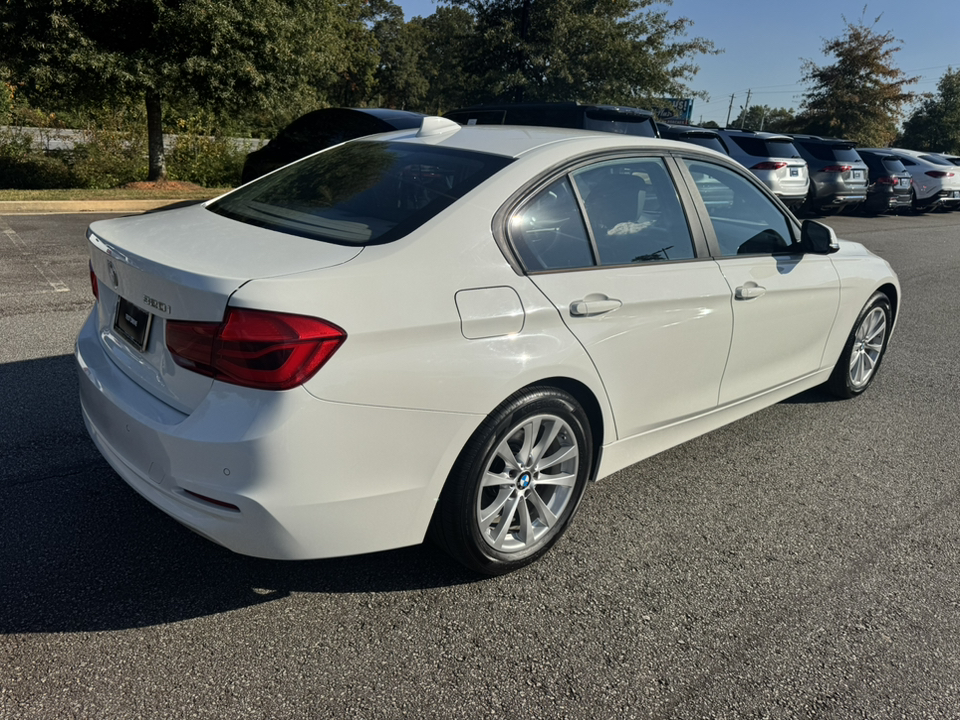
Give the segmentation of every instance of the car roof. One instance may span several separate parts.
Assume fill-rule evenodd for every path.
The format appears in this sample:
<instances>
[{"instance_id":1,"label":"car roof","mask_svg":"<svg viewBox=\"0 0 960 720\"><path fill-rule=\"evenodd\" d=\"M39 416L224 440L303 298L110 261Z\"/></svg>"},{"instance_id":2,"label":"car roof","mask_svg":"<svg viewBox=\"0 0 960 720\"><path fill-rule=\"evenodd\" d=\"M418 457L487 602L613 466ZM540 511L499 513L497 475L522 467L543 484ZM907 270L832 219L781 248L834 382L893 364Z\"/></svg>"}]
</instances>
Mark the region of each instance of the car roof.
<instances>
[{"instance_id":1,"label":"car roof","mask_svg":"<svg viewBox=\"0 0 960 720\"><path fill-rule=\"evenodd\" d=\"M663 139L587 130L538 126L485 125L462 126L448 119L434 118L451 124L456 127L446 126L446 131L431 135L411 130L405 130L359 139L364 140L389 140L425 144L453 149L481 152L515 158L549 146L566 145L569 153L623 149L647 150L651 149L707 152L721 158L725 156L703 148L694 148L688 143Z\"/></svg>"},{"instance_id":2,"label":"car roof","mask_svg":"<svg viewBox=\"0 0 960 720\"><path fill-rule=\"evenodd\" d=\"M794 141L791 136L780 133L774 133L735 128L723 128L716 131L722 134L735 135L740 135L748 137L755 137L764 140Z\"/></svg>"},{"instance_id":3,"label":"car roof","mask_svg":"<svg viewBox=\"0 0 960 720\"><path fill-rule=\"evenodd\" d=\"M637 115L645 117L653 117L654 113L649 110L628 106L593 104L583 104L577 101L560 101L558 102L533 102L513 103L483 104L467 106L450 111L448 115L482 111L541 110L546 111L564 109L600 110L621 113L625 115Z\"/></svg>"}]
</instances>

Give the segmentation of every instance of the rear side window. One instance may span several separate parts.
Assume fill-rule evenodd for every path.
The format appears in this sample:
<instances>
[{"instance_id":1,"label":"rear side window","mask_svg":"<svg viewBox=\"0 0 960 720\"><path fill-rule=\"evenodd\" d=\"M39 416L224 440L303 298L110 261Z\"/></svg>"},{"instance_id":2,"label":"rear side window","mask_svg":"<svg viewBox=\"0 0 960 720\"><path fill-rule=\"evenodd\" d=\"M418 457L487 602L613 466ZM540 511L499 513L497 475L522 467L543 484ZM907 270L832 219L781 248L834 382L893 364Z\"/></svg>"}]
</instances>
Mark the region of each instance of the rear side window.
<instances>
[{"instance_id":1,"label":"rear side window","mask_svg":"<svg viewBox=\"0 0 960 720\"><path fill-rule=\"evenodd\" d=\"M952 163L944 157L936 155L920 155L921 159L925 160L931 163L939 165L952 165Z\"/></svg>"},{"instance_id":2,"label":"rear side window","mask_svg":"<svg viewBox=\"0 0 960 720\"><path fill-rule=\"evenodd\" d=\"M356 140L304 159L235 191L209 206L209 210L232 219L289 234L345 245L369 245L390 242L410 233L508 164L510 159L502 156L395 142L391 143Z\"/></svg>"},{"instance_id":3,"label":"rear side window","mask_svg":"<svg viewBox=\"0 0 960 720\"><path fill-rule=\"evenodd\" d=\"M674 184L662 160L658 158L632 158L599 163L581 168L553 182L519 207L510 220L510 237L527 270L531 272L605 266L621 266L692 259L695 253L689 226Z\"/></svg>"}]
</instances>

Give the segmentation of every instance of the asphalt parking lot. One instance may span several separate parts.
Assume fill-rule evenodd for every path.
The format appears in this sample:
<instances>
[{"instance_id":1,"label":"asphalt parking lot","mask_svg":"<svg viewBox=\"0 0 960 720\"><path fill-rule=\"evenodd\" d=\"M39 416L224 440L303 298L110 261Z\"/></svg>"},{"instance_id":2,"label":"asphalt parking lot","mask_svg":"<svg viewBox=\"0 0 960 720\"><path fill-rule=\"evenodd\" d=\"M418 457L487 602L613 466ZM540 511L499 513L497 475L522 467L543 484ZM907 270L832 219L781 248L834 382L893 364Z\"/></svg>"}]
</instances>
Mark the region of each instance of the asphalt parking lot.
<instances>
[{"instance_id":1,"label":"asphalt parking lot","mask_svg":"<svg viewBox=\"0 0 960 720\"><path fill-rule=\"evenodd\" d=\"M337 560L279 563L236 556L192 534L142 500L111 471L86 436L78 409L72 340L92 301L83 231L91 215L0 216L0 720L62 718L796 718L960 718L960 321L960 212L911 216L828 218L840 235L861 242L893 263L903 284L904 307L881 373L865 396L843 403L814 390L629 468L591 487L576 521L560 544L538 564L503 578L477 580L428 546Z\"/></svg>"}]
</instances>

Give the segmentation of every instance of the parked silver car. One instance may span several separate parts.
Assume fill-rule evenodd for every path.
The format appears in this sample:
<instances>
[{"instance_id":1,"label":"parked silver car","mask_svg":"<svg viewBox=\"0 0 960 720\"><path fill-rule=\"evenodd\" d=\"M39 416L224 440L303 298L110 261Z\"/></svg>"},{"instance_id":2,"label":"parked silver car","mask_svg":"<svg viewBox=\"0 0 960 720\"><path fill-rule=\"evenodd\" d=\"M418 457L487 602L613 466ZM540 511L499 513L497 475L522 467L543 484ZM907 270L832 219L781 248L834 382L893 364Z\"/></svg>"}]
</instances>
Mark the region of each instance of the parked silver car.
<instances>
[{"instance_id":1,"label":"parked silver car","mask_svg":"<svg viewBox=\"0 0 960 720\"><path fill-rule=\"evenodd\" d=\"M803 204L807 197L809 182L809 174L807 164L789 136L745 130L728 129L717 131L729 155L746 167L789 207L796 208Z\"/></svg>"},{"instance_id":2,"label":"parked silver car","mask_svg":"<svg viewBox=\"0 0 960 720\"><path fill-rule=\"evenodd\" d=\"M792 135L795 146L807 163L810 180L807 201L803 209L817 213L833 212L846 207L858 205L866 200L868 180L868 167L858 153L853 141L810 135Z\"/></svg>"}]
</instances>

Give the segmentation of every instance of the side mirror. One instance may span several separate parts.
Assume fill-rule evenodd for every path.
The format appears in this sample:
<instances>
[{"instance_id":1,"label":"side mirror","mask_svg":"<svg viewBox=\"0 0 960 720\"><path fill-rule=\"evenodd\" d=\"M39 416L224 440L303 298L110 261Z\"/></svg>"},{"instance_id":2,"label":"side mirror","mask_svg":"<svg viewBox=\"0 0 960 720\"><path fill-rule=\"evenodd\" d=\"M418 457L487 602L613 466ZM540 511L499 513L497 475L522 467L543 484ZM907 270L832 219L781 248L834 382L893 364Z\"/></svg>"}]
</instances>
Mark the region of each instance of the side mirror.
<instances>
[{"instance_id":1,"label":"side mirror","mask_svg":"<svg viewBox=\"0 0 960 720\"><path fill-rule=\"evenodd\" d=\"M819 222L807 219L803 221L801 228L801 245L806 252L818 254L829 254L837 252L840 248L836 234L832 228Z\"/></svg>"}]
</instances>

